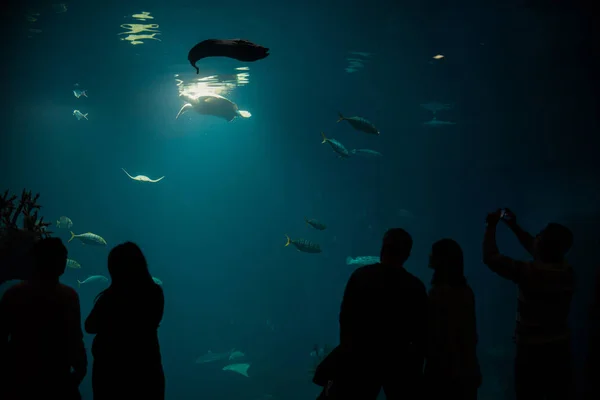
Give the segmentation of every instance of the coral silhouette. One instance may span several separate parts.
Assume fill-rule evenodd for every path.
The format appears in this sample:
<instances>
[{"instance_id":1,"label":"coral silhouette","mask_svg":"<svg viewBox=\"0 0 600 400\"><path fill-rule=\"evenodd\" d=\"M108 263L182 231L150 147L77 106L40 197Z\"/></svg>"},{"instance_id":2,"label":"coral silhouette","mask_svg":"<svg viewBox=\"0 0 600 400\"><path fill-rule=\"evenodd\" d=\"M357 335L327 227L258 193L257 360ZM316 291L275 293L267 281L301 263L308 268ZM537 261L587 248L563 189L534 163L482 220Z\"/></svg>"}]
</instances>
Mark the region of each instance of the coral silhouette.
<instances>
[{"instance_id":1,"label":"coral silhouette","mask_svg":"<svg viewBox=\"0 0 600 400\"><path fill-rule=\"evenodd\" d=\"M40 238L49 237L52 232L48 231L49 222L44 222L43 217L37 219L41 207L37 202L40 196L24 189L20 197L6 191L0 197L0 284L10 279L28 279L31 271L31 261L28 254L31 247Z\"/></svg>"}]
</instances>

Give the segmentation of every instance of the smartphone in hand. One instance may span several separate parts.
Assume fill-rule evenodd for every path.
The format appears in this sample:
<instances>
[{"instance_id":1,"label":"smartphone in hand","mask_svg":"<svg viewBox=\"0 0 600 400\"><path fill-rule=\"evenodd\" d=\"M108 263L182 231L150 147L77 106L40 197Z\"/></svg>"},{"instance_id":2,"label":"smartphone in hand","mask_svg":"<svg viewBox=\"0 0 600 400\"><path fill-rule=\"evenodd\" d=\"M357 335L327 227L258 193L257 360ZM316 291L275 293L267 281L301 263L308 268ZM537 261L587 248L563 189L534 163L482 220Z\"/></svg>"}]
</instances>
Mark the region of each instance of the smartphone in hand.
<instances>
[{"instance_id":1,"label":"smartphone in hand","mask_svg":"<svg viewBox=\"0 0 600 400\"><path fill-rule=\"evenodd\" d=\"M514 217L514 216L511 212L506 210L507 209L502 209L501 211L500 218L506 221L511 221Z\"/></svg>"}]
</instances>

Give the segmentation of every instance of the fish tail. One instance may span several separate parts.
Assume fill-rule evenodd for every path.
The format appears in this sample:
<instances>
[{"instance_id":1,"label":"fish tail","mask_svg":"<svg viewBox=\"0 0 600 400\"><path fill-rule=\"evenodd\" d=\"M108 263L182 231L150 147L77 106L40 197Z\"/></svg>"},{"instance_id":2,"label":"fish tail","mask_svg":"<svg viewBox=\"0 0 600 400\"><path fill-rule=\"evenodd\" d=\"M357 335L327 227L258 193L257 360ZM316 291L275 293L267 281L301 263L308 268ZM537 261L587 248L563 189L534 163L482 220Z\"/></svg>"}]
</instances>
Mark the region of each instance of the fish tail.
<instances>
[{"instance_id":1,"label":"fish tail","mask_svg":"<svg viewBox=\"0 0 600 400\"><path fill-rule=\"evenodd\" d=\"M286 234L285 236L287 240L287 244L286 242L285 247L289 246L291 242L291 241L290 237Z\"/></svg>"},{"instance_id":2,"label":"fish tail","mask_svg":"<svg viewBox=\"0 0 600 400\"><path fill-rule=\"evenodd\" d=\"M88 120L87 115L90 113L85 113L87 114L83 114L83 117L87 120Z\"/></svg>"},{"instance_id":3,"label":"fish tail","mask_svg":"<svg viewBox=\"0 0 600 400\"><path fill-rule=\"evenodd\" d=\"M328 139L326 137L324 133L325 132L321 132L321 135L323 139L322 142L322 144L326 143Z\"/></svg>"},{"instance_id":4,"label":"fish tail","mask_svg":"<svg viewBox=\"0 0 600 400\"><path fill-rule=\"evenodd\" d=\"M72 241L75 237L75 234L71 231L70 230L71 237L68 241L68 243Z\"/></svg>"},{"instance_id":5,"label":"fish tail","mask_svg":"<svg viewBox=\"0 0 600 400\"><path fill-rule=\"evenodd\" d=\"M341 112L338 112L339 119L337 121L338 123L344 120L345 118L342 114Z\"/></svg>"},{"instance_id":6,"label":"fish tail","mask_svg":"<svg viewBox=\"0 0 600 400\"><path fill-rule=\"evenodd\" d=\"M77 280L78 288L80 288L82 282L79 280Z\"/></svg>"},{"instance_id":7,"label":"fish tail","mask_svg":"<svg viewBox=\"0 0 600 400\"><path fill-rule=\"evenodd\" d=\"M353 263L353 258L351 256L347 256L349 257L346 257L346 264L348 265L352 265Z\"/></svg>"},{"instance_id":8,"label":"fish tail","mask_svg":"<svg viewBox=\"0 0 600 400\"><path fill-rule=\"evenodd\" d=\"M351 152L351 154L355 155L357 150L356 149L352 149Z\"/></svg>"},{"instance_id":9,"label":"fish tail","mask_svg":"<svg viewBox=\"0 0 600 400\"><path fill-rule=\"evenodd\" d=\"M310 225L308 221L308 218L305 216L304 215L304 219L307 225Z\"/></svg>"},{"instance_id":10,"label":"fish tail","mask_svg":"<svg viewBox=\"0 0 600 400\"><path fill-rule=\"evenodd\" d=\"M82 91L81 95L82 95L86 97L89 97L87 95L87 91L85 90L83 91Z\"/></svg>"}]
</instances>

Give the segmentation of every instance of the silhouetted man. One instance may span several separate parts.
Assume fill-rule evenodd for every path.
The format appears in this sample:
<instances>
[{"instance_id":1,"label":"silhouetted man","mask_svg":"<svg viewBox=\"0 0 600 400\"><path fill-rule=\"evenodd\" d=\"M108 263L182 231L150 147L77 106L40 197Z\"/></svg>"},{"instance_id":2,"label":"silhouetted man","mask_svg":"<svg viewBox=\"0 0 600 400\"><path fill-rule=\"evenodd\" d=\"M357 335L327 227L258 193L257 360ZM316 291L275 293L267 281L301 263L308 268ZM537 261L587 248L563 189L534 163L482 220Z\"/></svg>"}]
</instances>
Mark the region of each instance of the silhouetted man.
<instances>
[{"instance_id":1,"label":"silhouetted man","mask_svg":"<svg viewBox=\"0 0 600 400\"><path fill-rule=\"evenodd\" d=\"M421 389L427 327L427 297L425 285L417 278L405 270L403 265L408 258L412 248L412 237L402 229L390 229L385 234L380 255L381 263L358 268L351 276L346 287L339 316L340 328L340 348L343 355L343 370L336 389L336 398L346 399L367 400L375 399L382 387L388 400L400 399L409 400L422 397Z\"/></svg>"},{"instance_id":2,"label":"silhouetted man","mask_svg":"<svg viewBox=\"0 0 600 400\"><path fill-rule=\"evenodd\" d=\"M585 393L584 400L595 400L600 398L600 311L600 268L597 273L594 296L590 311L588 347L589 346L586 362Z\"/></svg>"},{"instance_id":3,"label":"silhouetted man","mask_svg":"<svg viewBox=\"0 0 600 400\"><path fill-rule=\"evenodd\" d=\"M483 259L490 269L499 275L516 283L519 289L515 339L517 346L515 365L515 387L517 400L568 400L573 398L573 385L572 366L568 318L574 287L574 271L564 259L574 240L571 231L561 224L549 223L535 238L520 228L513 213L508 210L499 210L488 215L483 245ZM496 226L501 218L506 222L524 247L535 259L531 262L521 262L500 254L496 244Z\"/></svg>"},{"instance_id":4,"label":"silhouetted man","mask_svg":"<svg viewBox=\"0 0 600 400\"><path fill-rule=\"evenodd\" d=\"M58 282L59 278L64 272L67 259L67 250L60 239L56 238L42 239L33 246L34 267L34 279L20 283L8 289L0 301L0 358L3 369L1 379L6 380L2 383L0 398L10 400L36 400L44 398L58 398L68 400L80 398L78 387L86 373L87 361L81 326L80 307L78 295L73 289Z\"/></svg>"}]
</instances>

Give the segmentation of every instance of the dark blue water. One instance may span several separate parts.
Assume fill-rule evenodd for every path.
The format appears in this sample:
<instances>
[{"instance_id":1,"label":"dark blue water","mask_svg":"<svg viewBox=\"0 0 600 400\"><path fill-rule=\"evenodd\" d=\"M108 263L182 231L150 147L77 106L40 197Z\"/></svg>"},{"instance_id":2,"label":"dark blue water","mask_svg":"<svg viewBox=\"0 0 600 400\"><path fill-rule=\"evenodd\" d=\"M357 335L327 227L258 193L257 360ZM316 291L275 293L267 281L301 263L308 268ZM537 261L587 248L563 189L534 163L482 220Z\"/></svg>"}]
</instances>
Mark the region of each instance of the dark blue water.
<instances>
[{"instance_id":1,"label":"dark blue water","mask_svg":"<svg viewBox=\"0 0 600 400\"><path fill-rule=\"evenodd\" d=\"M318 393L308 372L314 363L309 354L315 344L337 343L337 315L344 286L353 268L344 264L347 256L378 255L381 236L389 227L404 227L413 235L415 247L406 268L428 283L427 256L432 242L443 237L454 237L465 250L467 276L477 296L480 357L484 375L482 398L510 399L516 288L489 272L480 261L484 214L507 204L518 213L525 227L535 232L551 219L567 223L596 213L600 193L597 184L597 105L582 54L585 40L578 14L508 2L454 4L328 1L276 2L154 0L123 2L75 1L67 3L67 12L42 1L11 9L3 28L0 188L40 191L44 217L55 222L62 214L74 220L74 233L93 232L107 239L107 248L68 243L69 257L81 262L81 270L67 270L62 281L73 286L90 275L107 274L106 261L109 248L128 239L139 244L147 256L152 274L162 280L167 302L160 335L169 399L306 399ZM174 119L183 104L175 74L190 88L200 76L248 74L245 85L235 78L226 91L201 85L203 92L222 94L253 116L227 121L190 112ZM200 40L211 38L246 38L272 49L270 57L251 64L225 59L202 59L199 77L187 61L187 51ZM222 369L227 362L198 365L194 359L210 350L220 352L233 348L243 351L251 365L248 378ZM321 130L350 149L367 148L381 152L384 157L339 159L327 144L321 144ZM156 24L159 35L132 46L121 24ZM367 118L379 128L380 137L355 131L345 122L336 123L339 113ZM456 123L435 129L422 125L434 116L419 105L433 101L452 104L452 109L438 112L437 119ZM319 243L324 252L310 255L285 246L285 234ZM84 319L103 284L88 284L79 289ZM506 230L499 231L499 246L508 255L520 258L525 254ZM370 53L361 68L348 73L351 51ZM166 178L157 183L135 182L120 169L132 174ZM304 223L304 216L324 222L329 228L319 232ZM92 398L89 376L82 385L83 398ZM132 15L147 11L154 19L139 22ZM77 83L88 92L88 98L72 95ZM73 117L75 108L88 116L88 120ZM66 242L70 234L54 229Z\"/></svg>"}]
</instances>

